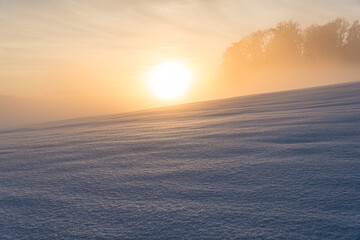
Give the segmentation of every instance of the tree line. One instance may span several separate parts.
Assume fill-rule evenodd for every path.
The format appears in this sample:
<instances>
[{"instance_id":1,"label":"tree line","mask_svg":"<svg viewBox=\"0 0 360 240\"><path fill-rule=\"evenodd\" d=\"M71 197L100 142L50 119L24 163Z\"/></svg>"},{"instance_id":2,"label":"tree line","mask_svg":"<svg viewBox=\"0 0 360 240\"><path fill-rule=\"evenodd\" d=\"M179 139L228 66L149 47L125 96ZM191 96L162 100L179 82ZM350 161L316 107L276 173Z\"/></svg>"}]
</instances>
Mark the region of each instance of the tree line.
<instances>
[{"instance_id":1,"label":"tree line","mask_svg":"<svg viewBox=\"0 0 360 240\"><path fill-rule=\"evenodd\" d=\"M270 66L315 61L330 61L354 63L360 63L360 25L358 20L351 23L341 18L339 18L322 25L314 24L304 29L301 28L299 23L292 20L280 22L273 28L257 31L243 37L239 41L234 43L224 52L223 57L222 70L226 72L236 72L247 71L266 66Z\"/></svg>"}]
</instances>

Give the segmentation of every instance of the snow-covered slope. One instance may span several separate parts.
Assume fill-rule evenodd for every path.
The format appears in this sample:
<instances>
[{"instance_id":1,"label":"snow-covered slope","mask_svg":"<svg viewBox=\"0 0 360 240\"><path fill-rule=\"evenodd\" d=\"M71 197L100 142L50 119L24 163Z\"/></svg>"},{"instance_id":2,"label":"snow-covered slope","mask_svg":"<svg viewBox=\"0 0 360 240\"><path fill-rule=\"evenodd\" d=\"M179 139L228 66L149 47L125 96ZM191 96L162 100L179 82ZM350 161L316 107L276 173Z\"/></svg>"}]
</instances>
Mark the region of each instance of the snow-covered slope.
<instances>
[{"instance_id":1,"label":"snow-covered slope","mask_svg":"<svg viewBox=\"0 0 360 240\"><path fill-rule=\"evenodd\" d=\"M0 239L243 239L360 239L360 82L302 90L258 95L191 104L141 112L88 119L72 120L10 131L0 131Z\"/></svg>"}]
</instances>

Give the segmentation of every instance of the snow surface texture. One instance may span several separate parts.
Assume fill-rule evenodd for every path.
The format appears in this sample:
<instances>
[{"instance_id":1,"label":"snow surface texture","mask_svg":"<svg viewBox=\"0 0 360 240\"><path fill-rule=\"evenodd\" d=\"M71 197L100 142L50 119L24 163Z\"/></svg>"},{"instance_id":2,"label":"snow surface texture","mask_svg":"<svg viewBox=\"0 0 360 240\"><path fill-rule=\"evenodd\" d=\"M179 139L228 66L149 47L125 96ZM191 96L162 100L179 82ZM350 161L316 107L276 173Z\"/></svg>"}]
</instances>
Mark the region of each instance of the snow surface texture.
<instances>
[{"instance_id":1,"label":"snow surface texture","mask_svg":"<svg viewBox=\"0 0 360 240\"><path fill-rule=\"evenodd\" d=\"M135 113L60 122L28 128L0 132L0 239L7 239L353 239L360 239L360 82L310 89L250 96L198 103Z\"/></svg>"}]
</instances>

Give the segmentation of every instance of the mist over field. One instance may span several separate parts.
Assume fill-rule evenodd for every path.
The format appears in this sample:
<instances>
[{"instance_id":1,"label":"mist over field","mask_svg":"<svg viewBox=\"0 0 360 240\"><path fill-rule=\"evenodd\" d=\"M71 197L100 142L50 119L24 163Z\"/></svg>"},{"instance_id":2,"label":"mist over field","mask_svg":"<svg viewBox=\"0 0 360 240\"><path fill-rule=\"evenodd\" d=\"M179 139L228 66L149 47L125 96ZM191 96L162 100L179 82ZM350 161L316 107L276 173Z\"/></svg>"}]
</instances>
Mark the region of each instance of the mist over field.
<instances>
[{"instance_id":1,"label":"mist over field","mask_svg":"<svg viewBox=\"0 0 360 240\"><path fill-rule=\"evenodd\" d=\"M2 239L332 239L358 239L360 235L360 161L360 82L309 89L280 92L189 104L125 114L57 122L18 129L0 131L0 235Z\"/></svg>"},{"instance_id":2,"label":"mist over field","mask_svg":"<svg viewBox=\"0 0 360 240\"><path fill-rule=\"evenodd\" d=\"M68 119L118 113L126 111L141 109L136 101L125 100L120 98L95 96L87 97L72 97L66 96L54 98L49 97L45 98L17 97L11 96L0 96L0 130L17 128L38 123L43 123L51 121L56 121Z\"/></svg>"},{"instance_id":3,"label":"mist over field","mask_svg":"<svg viewBox=\"0 0 360 240\"><path fill-rule=\"evenodd\" d=\"M190 55L179 57L183 62L188 64L194 73L190 88L183 98L172 101L162 101L151 95L146 76L159 60L145 63L131 63L130 57L126 63L128 70L119 65L118 52L113 49L101 54L97 52L81 60L75 51L70 51L71 47L67 46L64 52L71 52L69 59L60 61L53 53L49 55L55 57L56 61L50 66L45 62L41 62L37 74L30 72L37 69L31 66L31 71L26 72L29 62L23 63L18 55L19 50L5 40L4 45L9 59L3 59L4 64L0 70L0 78L7 79L0 82L0 102L0 129L15 128L29 124L74 118L127 112L163 106L261 93L357 81L360 74L360 22L353 17L349 20L341 18L305 24L294 20L283 20L265 28L250 28L248 34L232 32L232 43L225 44L228 40L223 42L221 48L215 43L207 48L207 51L217 49L218 53L210 58L215 62L207 63L198 56L191 59ZM164 46L156 49L167 52L161 59L167 61L180 53L184 55L188 47L180 45ZM201 53L202 49L197 41L191 45L194 52ZM22 68L17 70L10 59L18 59ZM28 75L21 75L21 80L16 77L20 72ZM145 55L147 51L137 50Z\"/></svg>"},{"instance_id":4,"label":"mist over field","mask_svg":"<svg viewBox=\"0 0 360 240\"><path fill-rule=\"evenodd\" d=\"M360 240L360 0L131 0L0 0L0 240L27 239L228 239L255 240L259 239Z\"/></svg>"},{"instance_id":5,"label":"mist over field","mask_svg":"<svg viewBox=\"0 0 360 240\"><path fill-rule=\"evenodd\" d=\"M304 27L298 22L291 20L283 21L268 29L259 29L242 37L239 41L233 42L231 46L227 48L223 54L221 67L218 76L218 86L229 95L242 95L248 93L271 92L280 90L301 88L336 83L343 81L357 81L360 73L360 24L358 20L350 22L343 18L338 18L323 24L314 24Z\"/></svg>"}]
</instances>

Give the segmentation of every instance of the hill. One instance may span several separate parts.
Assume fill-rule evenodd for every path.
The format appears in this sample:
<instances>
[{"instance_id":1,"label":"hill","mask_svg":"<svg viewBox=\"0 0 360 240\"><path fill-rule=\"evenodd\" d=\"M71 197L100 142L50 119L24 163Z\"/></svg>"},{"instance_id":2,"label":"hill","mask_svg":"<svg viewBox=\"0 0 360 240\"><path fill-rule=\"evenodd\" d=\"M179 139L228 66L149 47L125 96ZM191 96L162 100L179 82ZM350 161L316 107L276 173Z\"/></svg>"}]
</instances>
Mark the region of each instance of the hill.
<instances>
[{"instance_id":1,"label":"hill","mask_svg":"<svg viewBox=\"0 0 360 240\"><path fill-rule=\"evenodd\" d=\"M226 99L118 115L65 121L14 130L0 131L0 233L1 239L115 239L356 239L360 237L360 93L360 82L346 84Z\"/></svg>"}]
</instances>

